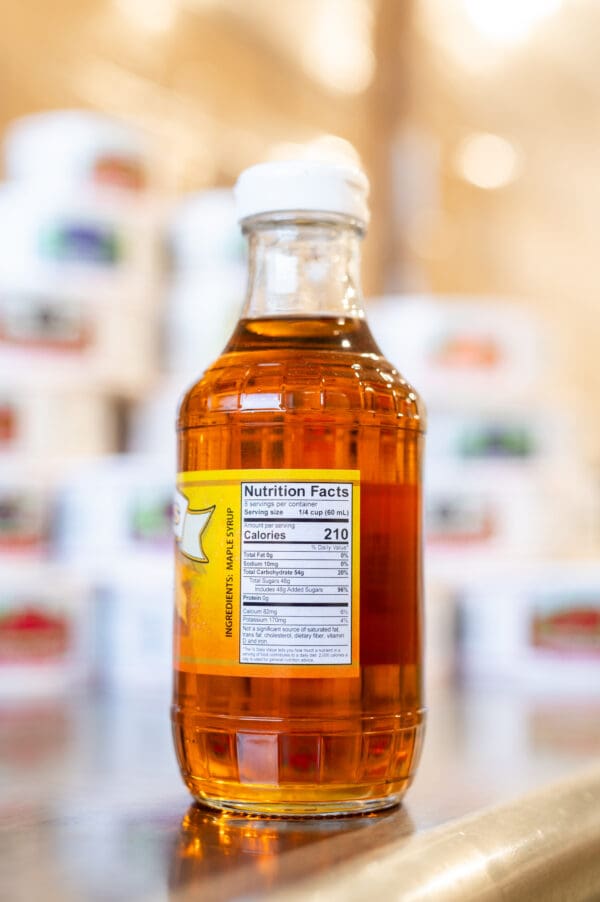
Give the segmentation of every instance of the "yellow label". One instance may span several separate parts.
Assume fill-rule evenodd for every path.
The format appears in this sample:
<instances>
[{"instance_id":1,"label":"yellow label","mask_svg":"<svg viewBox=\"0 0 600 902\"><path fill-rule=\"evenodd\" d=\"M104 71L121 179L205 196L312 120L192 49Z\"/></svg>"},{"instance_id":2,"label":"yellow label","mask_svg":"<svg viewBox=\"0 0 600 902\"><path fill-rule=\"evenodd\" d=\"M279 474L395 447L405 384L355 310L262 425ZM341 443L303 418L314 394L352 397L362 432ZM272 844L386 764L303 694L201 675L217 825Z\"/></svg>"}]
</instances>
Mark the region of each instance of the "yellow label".
<instances>
[{"instance_id":1,"label":"yellow label","mask_svg":"<svg viewBox=\"0 0 600 902\"><path fill-rule=\"evenodd\" d=\"M359 642L360 475L358 470L270 469L184 472L178 477L174 517L176 560L174 662L177 669L194 673L270 677L345 677L359 675Z\"/></svg>"}]
</instances>

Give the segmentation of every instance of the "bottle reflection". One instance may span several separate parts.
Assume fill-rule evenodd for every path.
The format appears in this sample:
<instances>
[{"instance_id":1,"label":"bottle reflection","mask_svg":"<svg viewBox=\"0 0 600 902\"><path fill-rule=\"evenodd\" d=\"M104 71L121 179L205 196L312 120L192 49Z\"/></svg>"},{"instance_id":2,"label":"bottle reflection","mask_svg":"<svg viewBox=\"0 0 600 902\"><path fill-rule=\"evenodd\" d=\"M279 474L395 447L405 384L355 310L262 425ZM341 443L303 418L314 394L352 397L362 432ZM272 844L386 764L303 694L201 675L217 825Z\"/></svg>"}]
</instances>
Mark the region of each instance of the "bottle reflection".
<instances>
[{"instance_id":1,"label":"bottle reflection","mask_svg":"<svg viewBox=\"0 0 600 902\"><path fill-rule=\"evenodd\" d=\"M187 898L187 891L202 892L203 901L228 899L281 886L309 876L316 876L359 852L363 854L413 832L412 821L403 807L365 816L291 819L248 816L225 812L214 812L193 803L185 814L173 853L169 880L172 899Z\"/></svg>"}]
</instances>

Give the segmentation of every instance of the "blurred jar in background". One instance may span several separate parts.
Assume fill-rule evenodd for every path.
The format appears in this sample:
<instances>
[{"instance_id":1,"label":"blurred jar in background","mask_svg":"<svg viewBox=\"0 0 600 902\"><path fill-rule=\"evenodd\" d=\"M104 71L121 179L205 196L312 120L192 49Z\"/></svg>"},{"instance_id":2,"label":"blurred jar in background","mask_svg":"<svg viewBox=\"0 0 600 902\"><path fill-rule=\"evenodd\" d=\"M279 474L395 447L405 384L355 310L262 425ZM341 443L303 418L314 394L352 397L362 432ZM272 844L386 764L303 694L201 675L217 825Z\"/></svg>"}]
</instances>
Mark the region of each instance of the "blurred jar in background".
<instances>
[{"instance_id":1,"label":"blurred jar in background","mask_svg":"<svg viewBox=\"0 0 600 902\"><path fill-rule=\"evenodd\" d=\"M166 335L165 362L168 370L180 376L180 386L195 379L222 351L239 317L246 284L245 246L236 220L233 196L230 190L214 189L186 197L175 210L170 229L171 275L166 311Z\"/></svg>"}]
</instances>

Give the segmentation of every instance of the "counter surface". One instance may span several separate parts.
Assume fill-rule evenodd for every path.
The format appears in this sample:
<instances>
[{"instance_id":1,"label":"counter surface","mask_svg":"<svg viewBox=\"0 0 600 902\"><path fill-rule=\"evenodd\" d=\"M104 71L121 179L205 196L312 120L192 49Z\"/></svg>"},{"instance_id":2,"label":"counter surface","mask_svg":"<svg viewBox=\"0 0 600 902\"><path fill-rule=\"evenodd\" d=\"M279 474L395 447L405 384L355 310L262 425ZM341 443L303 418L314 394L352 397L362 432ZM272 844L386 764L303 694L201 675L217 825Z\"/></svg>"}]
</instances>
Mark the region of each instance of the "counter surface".
<instances>
[{"instance_id":1,"label":"counter surface","mask_svg":"<svg viewBox=\"0 0 600 902\"><path fill-rule=\"evenodd\" d=\"M366 855L400 848L405 838L425 837L439 826L573 774L597 759L600 751L600 700L577 701L482 689L447 689L430 696L428 733L420 769L403 807L367 817L294 820L265 820L228 815L218 816L193 805L179 777L171 747L167 697L84 698L69 702L30 702L0 707L0 856L6 900L130 900L199 897L204 902L260 898L268 890L286 891L307 878L313 881L326 877L334 866L351 864Z\"/></svg>"}]
</instances>

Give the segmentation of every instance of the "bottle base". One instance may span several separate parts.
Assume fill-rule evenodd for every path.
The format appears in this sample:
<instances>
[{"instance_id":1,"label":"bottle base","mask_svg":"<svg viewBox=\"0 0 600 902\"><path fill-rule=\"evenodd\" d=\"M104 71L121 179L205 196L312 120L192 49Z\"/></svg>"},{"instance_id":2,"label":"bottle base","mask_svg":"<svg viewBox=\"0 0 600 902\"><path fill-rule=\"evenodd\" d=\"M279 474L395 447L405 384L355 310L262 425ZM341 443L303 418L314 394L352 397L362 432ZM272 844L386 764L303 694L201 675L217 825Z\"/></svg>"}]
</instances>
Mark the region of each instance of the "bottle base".
<instances>
[{"instance_id":1,"label":"bottle base","mask_svg":"<svg viewBox=\"0 0 600 902\"><path fill-rule=\"evenodd\" d=\"M264 732L264 722L235 719L222 715L218 721L219 730L204 718L184 718L179 710L174 711L173 723L175 744L184 781L193 797L201 804L219 810L271 817L316 817L368 813L397 805L410 785L420 755L424 712L421 708L413 716L413 723L398 726L399 717L363 717L362 730L341 730L345 723L335 722L336 729L324 730L325 724L302 721L302 733L297 718L293 725L297 730L275 731L273 721L269 722L270 732Z\"/></svg>"},{"instance_id":2,"label":"bottle base","mask_svg":"<svg viewBox=\"0 0 600 902\"><path fill-rule=\"evenodd\" d=\"M196 801L200 804L215 810L252 816L294 818L340 817L347 816L369 814L399 805L408 787L408 780L402 785L384 786L364 788L368 794L362 797L352 797L360 794L361 787L356 786L343 788L338 786L334 797L315 799L302 798L302 792L290 792L290 788L276 790L271 794L263 791L262 797L222 798L193 786L188 783L188 787ZM319 794L323 797L323 786Z\"/></svg>"}]
</instances>

